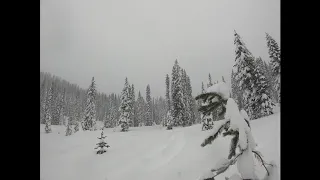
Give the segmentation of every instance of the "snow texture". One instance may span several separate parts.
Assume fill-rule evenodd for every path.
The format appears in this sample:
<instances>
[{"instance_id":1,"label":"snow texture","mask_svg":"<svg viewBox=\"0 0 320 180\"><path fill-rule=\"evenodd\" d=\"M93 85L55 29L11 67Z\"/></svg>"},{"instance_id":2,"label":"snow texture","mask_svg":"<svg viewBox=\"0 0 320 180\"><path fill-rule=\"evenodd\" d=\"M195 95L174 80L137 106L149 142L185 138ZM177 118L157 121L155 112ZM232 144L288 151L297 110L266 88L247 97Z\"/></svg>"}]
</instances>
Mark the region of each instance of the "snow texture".
<instances>
[{"instance_id":1,"label":"snow texture","mask_svg":"<svg viewBox=\"0 0 320 180\"><path fill-rule=\"evenodd\" d=\"M129 131L125 133L117 131L113 133L113 128L105 128L104 133L108 138L108 142L112 147L104 154L97 156L94 148L100 135L101 131L79 131L66 138L65 133L66 127L62 126L52 125L52 133L45 133L44 124L40 124L40 179L47 180L120 180L128 179L133 180L175 180L179 179L188 180L196 180L202 175L205 170L212 176L212 173L208 171L215 165L220 158L228 156L230 141L225 139L230 137L217 138L215 142L204 149L199 145L212 131L201 131L201 124L199 124L184 128L177 127L170 131L161 126L157 126L131 127ZM275 159L275 163L280 164L280 114L275 114L251 122L252 134L259 144L259 150L264 156L264 160L268 162ZM237 172L237 168L235 164L222 174L215 177L215 180L223 180ZM260 168L256 172L260 180L264 178L266 172L263 167L257 165L256 168ZM281 166L277 166L277 172Z\"/></svg>"},{"instance_id":2,"label":"snow texture","mask_svg":"<svg viewBox=\"0 0 320 180\"><path fill-rule=\"evenodd\" d=\"M249 148L244 151L243 151L242 155L239 156L237 160L237 166L238 170L241 175L242 179L255 179L256 177L254 170L255 170L254 165L253 153L251 152L251 148Z\"/></svg>"},{"instance_id":3,"label":"snow texture","mask_svg":"<svg viewBox=\"0 0 320 180\"><path fill-rule=\"evenodd\" d=\"M238 174L234 174L228 179L231 180L242 180L242 179Z\"/></svg>"},{"instance_id":4,"label":"snow texture","mask_svg":"<svg viewBox=\"0 0 320 180\"><path fill-rule=\"evenodd\" d=\"M216 170L217 170L228 165L229 164L229 160L225 158L221 158L216 164L214 168Z\"/></svg>"}]
</instances>

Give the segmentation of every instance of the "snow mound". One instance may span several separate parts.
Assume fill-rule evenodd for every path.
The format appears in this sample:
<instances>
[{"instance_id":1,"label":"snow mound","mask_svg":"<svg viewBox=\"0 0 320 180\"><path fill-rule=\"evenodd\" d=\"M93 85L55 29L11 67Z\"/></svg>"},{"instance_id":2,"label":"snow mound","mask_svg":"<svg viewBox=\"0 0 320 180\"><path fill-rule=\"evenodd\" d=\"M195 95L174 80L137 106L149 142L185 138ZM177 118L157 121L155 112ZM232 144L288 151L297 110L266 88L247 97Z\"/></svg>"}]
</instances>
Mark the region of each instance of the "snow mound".
<instances>
[{"instance_id":1,"label":"snow mound","mask_svg":"<svg viewBox=\"0 0 320 180\"><path fill-rule=\"evenodd\" d=\"M228 179L231 180L242 180L242 179L238 174L234 174Z\"/></svg>"},{"instance_id":2,"label":"snow mound","mask_svg":"<svg viewBox=\"0 0 320 180\"><path fill-rule=\"evenodd\" d=\"M225 83L224 82L220 82L218 83L213 85L207 88L206 92L209 93L209 92L213 92L218 94L222 96L223 99L228 99L230 96L230 90L229 86Z\"/></svg>"},{"instance_id":3,"label":"snow mound","mask_svg":"<svg viewBox=\"0 0 320 180\"><path fill-rule=\"evenodd\" d=\"M237 162L237 166L238 170L241 175L243 179L255 179L256 177L254 170L254 162L253 155L250 148L249 148L245 151L244 151L242 155L238 157Z\"/></svg>"}]
</instances>

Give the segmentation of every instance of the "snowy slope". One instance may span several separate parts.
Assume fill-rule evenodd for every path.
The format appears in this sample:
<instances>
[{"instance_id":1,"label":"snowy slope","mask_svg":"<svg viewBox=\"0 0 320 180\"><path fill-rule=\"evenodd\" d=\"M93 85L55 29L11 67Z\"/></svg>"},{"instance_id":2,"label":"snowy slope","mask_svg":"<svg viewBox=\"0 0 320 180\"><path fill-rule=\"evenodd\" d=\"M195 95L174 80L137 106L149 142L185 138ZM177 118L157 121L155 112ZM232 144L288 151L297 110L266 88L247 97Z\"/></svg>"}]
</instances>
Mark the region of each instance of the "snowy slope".
<instances>
[{"instance_id":1,"label":"snowy slope","mask_svg":"<svg viewBox=\"0 0 320 180\"><path fill-rule=\"evenodd\" d=\"M40 124L40 176L42 180L122 180L126 179L137 180L175 180L179 179L188 180L195 180L202 174L213 167L222 157L227 157L230 143L230 138L219 137L214 143L203 148L200 145L203 141L210 133L210 131L201 131L201 125L196 125L184 128L175 128L172 130L166 130L160 126L130 128L128 132L114 132L112 128L103 130L106 137L107 143L111 146L105 154L100 155L96 155L94 149L98 141L97 137L100 136L101 131L87 132L79 132L67 137L65 136L65 127L56 126L52 126L53 133L49 134L44 134L44 126ZM258 145L257 150L261 151L265 160L269 161L274 160L280 169L280 113L267 117L251 121L252 131L254 138ZM229 177L237 171L235 165L226 172L215 179L220 180L224 180L225 175ZM257 171L263 176L265 171L257 166Z\"/></svg>"}]
</instances>

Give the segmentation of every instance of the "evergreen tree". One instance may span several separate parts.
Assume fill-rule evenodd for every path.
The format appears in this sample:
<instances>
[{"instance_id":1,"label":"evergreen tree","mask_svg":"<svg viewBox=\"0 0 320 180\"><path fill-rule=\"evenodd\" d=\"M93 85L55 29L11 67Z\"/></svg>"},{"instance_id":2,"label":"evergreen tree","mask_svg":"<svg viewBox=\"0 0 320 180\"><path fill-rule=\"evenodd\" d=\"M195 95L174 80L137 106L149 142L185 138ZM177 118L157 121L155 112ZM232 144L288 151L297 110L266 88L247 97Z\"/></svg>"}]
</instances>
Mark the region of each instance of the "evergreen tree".
<instances>
[{"instance_id":1,"label":"evergreen tree","mask_svg":"<svg viewBox=\"0 0 320 180\"><path fill-rule=\"evenodd\" d=\"M266 32L267 45L269 49L268 53L271 60L273 76L275 77L274 86L274 87L277 91L278 96L278 100L280 103L280 70L281 70L280 66L281 56L280 47L279 47L277 42L267 33Z\"/></svg>"},{"instance_id":2,"label":"evergreen tree","mask_svg":"<svg viewBox=\"0 0 320 180\"><path fill-rule=\"evenodd\" d=\"M208 81L207 88L213 85L211 77L211 74L209 72Z\"/></svg>"},{"instance_id":3,"label":"evergreen tree","mask_svg":"<svg viewBox=\"0 0 320 180\"><path fill-rule=\"evenodd\" d=\"M95 104L96 92L96 87L94 79L94 77L93 77L87 93L87 99L85 113L83 123L83 127L82 127L84 131L89 130L94 130L96 121L96 108Z\"/></svg>"},{"instance_id":4,"label":"evergreen tree","mask_svg":"<svg viewBox=\"0 0 320 180\"><path fill-rule=\"evenodd\" d=\"M58 108L59 96L57 84L53 82L52 85L52 90L51 93L52 91L51 107L50 105L51 109L51 114L52 118L51 123L54 125L59 125L59 115Z\"/></svg>"},{"instance_id":5,"label":"evergreen tree","mask_svg":"<svg viewBox=\"0 0 320 180\"><path fill-rule=\"evenodd\" d=\"M131 108L130 106L131 112L131 117L130 119L132 123L132 125L133 127L135 123L133 122L137 121L135 119L135 93L134 86L133 83L130 89L131 91L131 96L130 94L131 100Z\"/></svg>"},{"instance_id":6,"label":"evergreen tree","mask_svg":"<svg viewBox=\"0 0 320 180\"><path fill-rule=\"evenodd\" d=\"M253 110L252 119L256 119L262 117L272 114L273 114L272 110L274 105L270 97L270 94L268 82L263 71L263 62L261 58L257 58L256 63L256 67L254 71L254 88L255 86L254 93L255 101L253 104Z\"/></svg>"},{"instance_id":7,"label":"evergreen tree","mask_svg":"<svg viewBox=\"0 0 320 180\"><path fill-rule=\"evenodd\" d=\"M167 130L171 130L173 126L174 122L173 123L173 118L171 114L171 110L170 109L167 113L166 118L165 122L166 121Z\"/></svg>"},{"instance_id":8,"label":"evergreen tree","mask_svg":"<svg viewBox=\"0 0 320 180\"><path fill-rule=\"evenodd\" d=\"M45 107L44 112L45 110L45 131L46 133L50 133L51 131L51 122L52 118L51 111L51 103L52 99L53 87L53 82L52 84L49 91L48 91L46 99Z\"/></svg>"},{"instance_id":9,"label":"evergreen tree","mask_svg":"<svg viewBox=\"0 0 320 180\"><path fill-rule=\"evenodd\" d=\"M99 141L101 142L97 143L97 147L95 149L101 148L97 151L97 154L102 154L106 152L106 149L105 151L104 147L109 148L110 146L103 140L108 136L103 136L103 131L102 129L101 136L97 138L101 140Z\"/></svg>"},{"instance_id":10,"label":"evergreen tree","mask_svg":"<svg viewBox=\"0 0 320 180\"><path fill-rule=\"evenodd\" d=\"M119 110L120 112L120 116L119 123L121 126L121 131L128 131L129 127L130 119L130 105L131 103L130 94L129 90L130 86L128 82L128 81L127 77L125 80L125 84L121 95L121 102Z\"/></svg>"},{"instance_id":11,"label":"evergreen tree","mask_svg":"<svg viewBox=\"0 0 320 180\"><path fill-rule=\"evenodd\" d=\"M82 111L81 104L80 91L78 91L76 95L76 106L75 113L76 113L75 117L77 122L80 122L81 118Z\"/></svg>"},{"instance_id":12,"label":"evergreen tree","mask_svg":"<svg viewBox=\"0 0 320 180\"><path fill-rule=\"evenodd\" d=\"M110 116L110 112L106 111L105 114L103 124L105 125L102 127L107 128L111 128L111 121L109 117Z\"/></svg>"},{"instance_id":13,"label":"evergreen tree","mask_svg":"<svg viewBox=\"0 0 320 180\"><path fill-rule=\"evenodd\" d=\"M186 126L188 124L189 120L189 111L188 113L189 107L187 93L186 78L186 74L185 70L181 68L181 83L182 101L182 105L183 105L181 110L182 116L182 126Z\"/></svg>"},{"instance_id":14,"label":"evergreen tree","mask_svg":"<svg viewBox=\"0 0 320 180\"><path fill-rule=\"evenodd\" d=\"M242 92L239 87L238 84L239 86L239 81L236 80L235 74L232 69L231 80L231 87L232 95L231 97L236 101L239 106L239 109L242 109L243 108L242 103Z\"/></svg>"},{"instance_id":15,"label":"evergreen tree","mask_svg":"<svg viewBox=\"0 0 320 180\"><path fill-rule=\"evenodd\" d=\"M76 104L77 106L76 98L71 96L69 102L70 102L69 105L70 106L69 109L69 114L68 121L72 124L74 124L76 120Z\"/></svg>"},{"instance_id":16,"label":"evergreen tree","mask_svg":"<svg viewBox=\"0 0 320 180\"><path fill-rule=\"evenodd\" d=\"M72 122L70 121L68 121L68 123L66 131L66 136L68 136L72 135L72 124L71 126Z\"/></svg>"},{"instance_id":17,"label":"evergreen tree","mask_svg":"<svg viewBox=\"0 0 320 180\"><path fill-rule=\"evenodd\" d=\"M204 85L202 81L202 83L201 92L204 93L205 93Z\"/></svg>"},{"instance_id":18,"label":"evergreen tree","mask_svg":"<svg viewBox=\"0 0 320 180\"><path fill-rule=\"evenodd\" d=\"M244 43L239 35L235 32L234 37L235 35L234 45L235 43L236 48L235 52L236 52L235 64L234 66L236 71L233 73L237 74L235 76L237 81L239 81L239 85L240 89L243 93L242 99L243 107L246 112L248 112L249 117L252 118L253 112L253 104L255 100L254 97L254 71L255 67L254 62L254 58L250 51L247 49Z\"/></svg>"},{"instance_id":19,"label":"evergreen tree","mask_svg":"<svg viewBox=\"0 0 320 180\"><path fill-rule=\"evenodd\" d=\"M238 172L241 174L241 178L237 175L240 179L258 179L255 171L255 167L254 158L256 158L265 169L268 177L270 175L268 169L266 165L274 167L274 164L269 164L265 162L262 158L262 154L256 150L256 144L251 131L250 123L245 119L241 115L234 100L230 97L228 100L218 98L225 103L227 108L225 114L225 119L219 121L213 125L213 130L211 135L207 137L201 145L203 147L214 142L221 133L224 136L232 136L229 152L228 158L222 158L210 172L210 176L206 175L207 176L199 179L214 179L214 177L226 171L233 164L237 163Z\"/></svg>"},{"instance_id":20,"label":"evergreen tree","mask_svg":"<svg viewBox=\"0 0 320 180\"><path fill-rule=\"evenodd\" d=\"M137 120L138 120L137 122L139 126L145 123L145 102L142 96L141 95L140 90L138 94L137 105Z\"/></svg>"},{"instance_id":21,"label":"evergreen tree","mask_svg":"<svg viewBox=\"0 0 320 180\"><path fill-rule=\"evenodd\" d=\"M44 112L46 100L46 93L45 82L45 78L41 84L40 89L40 120L41 124L45 124L45 112Z\"/></svg>"},{"instance_id":22,"label":"evergreen tree","mask_svg":"<svg viewBox=\"0 0 320 180\"><path fill-rule=\"evenodd\" d=\"M196 119L194 111L195 109L195 103L194 99L192 95L192 90L190 78L187 74L186 81L187 79L186 84L187 90L188 112L188 116L189 122L188 120L188 125L191 125L195 123L195 117Z\"/></svg>"},{"instance_id":23,"label":"evergreen tree","mask_svg":"<svg viewBox=\"0 0 320 180\"><path fill-rule=\"evenodd\" d=\"M183 106L183 97L181 84L181 80L180 67L177 60L176 60L172 70L171 92L172 99L171 97L172 105L172 110L171 114L173 118L173 125L175 126L179 126L183 124L182 122L183 116L182 112Z\"/></svg>"},{"instance_id":24,"label":"evergreen tree","mask_svg":"<svg viewBox=\"0 0 320 180\"><path fill-rule=\"evenodd\" d=\"M170 81L168 73L166 76L166 100L167 104L166 102L167 111L169 111L171 109L170 94L170 89L169 91L170 87Z\"/></svg>"},{"instance_id":25,"label":"evergreen tree","mask_svg":"<svg viewBox=\"0 0 320 180\"><path fill-rule=\"evenodd\" d=\"M114 127L116 126L117 112L115 100L116 99L110 98L110 104L109 109L108 113L109 112L107 117L107 121L110 122L110 127Z\"/></svg>"},{"instance_id":26,"label":"evergreen tree","mask_svg":"<svg viewBox=\"0 0 320 180\"><path fill-rule=\"evenodd\" d=\"M64 88L63 92L60 99L58 107L59 120L59 124L62 125L63 125L64 116L65 100L66 93L66 89Z\"/></svg>"},{"instance_id":27,"label":"evergreen tree","mask_svg":"<svg viewBox=\"0 0 320 180\"><path fill-rule=\"evenodd\" d=\"M79 131L79 122L77 120L75 123L74 129L74 133L77 133L75 132Z\"/></svg>"},{"instance_id":28,"label":"evergreen tree","mask_svg":"<svg viewBox=\"0 0 320 180\"><path fill-rule=\"evenodd\" d=\"M147 105L146 109L147 107L146 112L146 124L144 125L148 126L152 126L153 122L152 115L152 107L151 96L150 87L151 86L147 85L146 92L146 107Z\"/></svg>"},{"instance_id":29,"label":"evergreen tree","mask_svg":"<svg viewBox=\"0 0 320 180\"><path fill-rule=\"evenodd\" d=\"M278 102L278 97L277 90L273 87L275 87L275 77L271 74L273 74L272 71L272 67L271 63L268 63L264 62L264 65L266 73L265 75L269 85L269 89L271 93L273 101L276 102Z\"/></svg>"}]
</instances>

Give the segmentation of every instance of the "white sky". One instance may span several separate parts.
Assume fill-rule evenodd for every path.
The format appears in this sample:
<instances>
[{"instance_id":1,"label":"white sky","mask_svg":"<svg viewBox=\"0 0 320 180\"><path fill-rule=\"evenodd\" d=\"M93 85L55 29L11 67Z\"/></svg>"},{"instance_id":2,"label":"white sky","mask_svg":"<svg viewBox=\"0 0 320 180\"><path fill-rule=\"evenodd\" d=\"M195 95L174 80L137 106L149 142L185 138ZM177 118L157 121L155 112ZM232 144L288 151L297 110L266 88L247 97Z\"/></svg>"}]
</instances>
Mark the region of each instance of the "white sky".
<instances>
[{"instance_id":1,"label":"white sky","mask_svg":"<svg viewBox=\"0 0 320 180\"><path fill-rule=\"evenodd\" d=\"M229 84L232 66L235 60L234 45L234 29L242 37L248 48L256 57L261 56L263 60L269 61L265 37L266 31L280 44L280 0L42 0L40 4L40 71L49 72L83 88L88 88L92 77L95 77L98 91L108 94L114 92L119 94L123 87L126 75L130 83L135 85L136 95L139 91L145 96L146 85L150 84L152 96L165 96L165 75L171 73L175 59L177 59L181 67L185 69L190 77L194 96L201 91L201 82L207 83L208 73L211 73L213 81L220 80L222 75Z\"/></svg>"}]
</instances>

